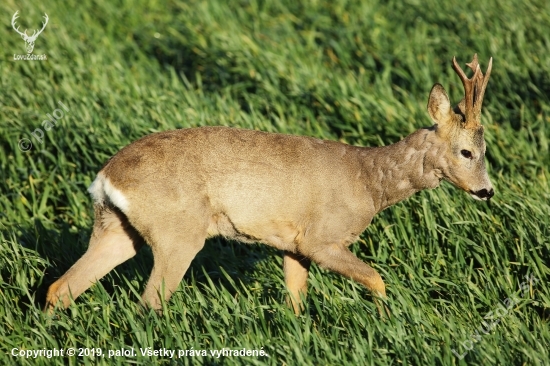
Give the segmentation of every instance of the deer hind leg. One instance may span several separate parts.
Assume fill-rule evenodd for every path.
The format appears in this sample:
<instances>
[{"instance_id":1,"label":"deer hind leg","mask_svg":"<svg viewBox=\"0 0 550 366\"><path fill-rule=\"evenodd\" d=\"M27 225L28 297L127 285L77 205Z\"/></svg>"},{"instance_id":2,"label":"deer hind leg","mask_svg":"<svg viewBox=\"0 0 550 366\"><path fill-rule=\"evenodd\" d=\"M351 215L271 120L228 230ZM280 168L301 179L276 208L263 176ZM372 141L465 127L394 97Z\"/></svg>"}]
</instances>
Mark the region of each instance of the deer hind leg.
<instances>
[{"instance_id":1,"label":"deer hind leg","mask_svg":"<svg viewBox=\"0 0 550 366\"><path fill-rule=\"evenodd\" d=\"M70 296L75 299L95 282L103 277L115 267L134 256L144 243L141 237L129 223L125 215L116 208L98 204L94 205L95 213L95 222L89 246L86 252L65 274L49 287L46 300L45 311L52 312L59 301L65 309L70 303Z\"/></svg>"},{"instance_id":2,"label":"deer hind leg","mask_svg":"<svg viewBox=\"0 0 550 366\"><path fill-rule=\"evenodd\" d=\"M311 259L323 267L338 273L356 281L362 284L374 294L375 298L375 303L381 315L383 314L379 303L375 297L386 298L385 284L378 272L355 256L345 245L332 244L334 245L329 245L322 249L314 251L311 255Z\"/></svg>"},{"instance_id":3,"label":"deer hind leg","mask_svg":"<svg viewBox=\"0 0 550 366\"><path fill-rule=\"evenodd\" d=\"M306 296L307 290L307 281L308 273L311 262L309 259L301 255L301 254L285 251L283 258L283 266L285 278L285 282L290 295L287 298L287 304L293 307L295 314L298 316L303 309L302 298Z\"/></svg>"},{"instance_id":4,"label":"deer hind leg","mask_svg":"<svg viewBox=\"0 0 550 366\"><path fill-rule=\"evenodd\" d=\"M202 219L188 215L176 215L173 220L166 220L161 224L156 224L148 230L148 241L152 248L154 259L153 269L142 297L143 303L158 311L162 306L162 298L167 302L176 289L195 256L203 247L207 236L208 218Z\"/></svg>"}]
</instances>

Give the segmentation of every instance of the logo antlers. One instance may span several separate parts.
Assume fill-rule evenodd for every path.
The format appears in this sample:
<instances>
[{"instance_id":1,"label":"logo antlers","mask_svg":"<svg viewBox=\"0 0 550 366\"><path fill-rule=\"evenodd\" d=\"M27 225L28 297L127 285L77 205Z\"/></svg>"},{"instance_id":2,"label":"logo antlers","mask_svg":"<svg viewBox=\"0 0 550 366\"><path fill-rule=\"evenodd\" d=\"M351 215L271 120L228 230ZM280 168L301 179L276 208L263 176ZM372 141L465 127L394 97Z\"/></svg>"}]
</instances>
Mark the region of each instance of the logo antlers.
<instances>
[{"instance_id":1,"label":"logo antlers","mask_svg":"<svg viewBox=\"0 0 550 366\"><path fill-rule=\"evenodd\" d=\"M34 48L34 44L37 38L42 32L45 28L47 24L49 19L46 13L44 17L45 21L41 30L38 31L34 30L32 35L30 36L27 35L27 30L24 32L19 31L19 27L16 27L16 20L18 17L18 11L16 11L12 18L12 23L11 21L12 26L17 33L21 35L21 36L25 42L25 47L28 54L32 53Z\"/></svg>"}]
</instances>

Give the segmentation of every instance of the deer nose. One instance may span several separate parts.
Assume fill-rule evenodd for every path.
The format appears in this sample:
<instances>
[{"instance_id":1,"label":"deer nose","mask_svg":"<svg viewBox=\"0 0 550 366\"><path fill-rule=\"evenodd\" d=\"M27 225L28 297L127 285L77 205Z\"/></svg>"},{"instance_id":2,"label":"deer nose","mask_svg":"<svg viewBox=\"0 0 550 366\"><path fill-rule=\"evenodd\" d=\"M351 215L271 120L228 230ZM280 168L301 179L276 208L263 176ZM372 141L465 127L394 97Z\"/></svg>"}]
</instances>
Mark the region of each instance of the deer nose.
<instances>
[{"instance_id":1,"label":"deer nose","mask_svg":"<svg viewBox=\"0 0 550 366\"><path fill-rule=\"evenodd\" d=\"M491 188L490 190L484 189L474 192L474 194L480 198L485 199L483 198L489 199L494 196L494 190Z\"/></svg>"}]
</instances>

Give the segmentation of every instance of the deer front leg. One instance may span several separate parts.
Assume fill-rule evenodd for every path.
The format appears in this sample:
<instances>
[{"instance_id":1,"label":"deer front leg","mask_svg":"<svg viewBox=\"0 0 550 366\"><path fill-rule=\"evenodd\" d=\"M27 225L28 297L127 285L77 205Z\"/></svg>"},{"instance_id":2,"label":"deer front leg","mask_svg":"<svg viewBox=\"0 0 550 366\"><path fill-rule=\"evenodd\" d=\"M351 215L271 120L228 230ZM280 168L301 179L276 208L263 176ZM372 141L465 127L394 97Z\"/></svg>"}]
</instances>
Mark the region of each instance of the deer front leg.
<instances>
[{"instance_id":1,"label":"deer front leg","mask_svg":"<svg viewBox=\"0 0 550 366\"><path fill-rule=\"evenodd\" d=\"M338 273L356 281L362 284L373 293L375 303L380 314L383 315L379 302L376 298L386 298L386 294L385 285L381 277L375 269L358 259L346 246L339 244L332 244L311 253L311 259L318 264L323 267Z\"/></svg>"},{"instance_id":2,"label":"deer front leg","mask_svg":"<svg viewBox=\"0 0 550 366\"><path fill-rule=\"evenodd\" d=\"M309 259L301 255L301 254L285 251L283 258L283 266L285 278L285 282L289 292L289 296L287 298L287 304L293 307L295 314L298 316L303 309L301 298L306 296L307 288L307 282L308 272L311 262Z\"/></svg>"}]
</instances>

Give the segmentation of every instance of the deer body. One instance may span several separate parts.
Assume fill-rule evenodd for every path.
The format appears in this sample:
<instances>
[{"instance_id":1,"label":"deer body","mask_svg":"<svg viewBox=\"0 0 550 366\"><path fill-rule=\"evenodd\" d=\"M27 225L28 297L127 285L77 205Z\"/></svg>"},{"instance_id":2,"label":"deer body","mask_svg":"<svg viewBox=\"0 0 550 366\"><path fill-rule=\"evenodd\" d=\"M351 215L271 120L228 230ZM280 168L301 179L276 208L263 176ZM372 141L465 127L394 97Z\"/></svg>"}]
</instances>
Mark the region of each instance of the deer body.
<instances>
[{"instance_id":1,"label":"deer body","mask_svg":"<svg viewBox=\"0 0 550 366\"><path fill-rule=\"evenodd\" d=\"M366 229L375 214L423 189L437 187L442 179L446 179L481 199L489 199L493 191L483 163L485 144L475 131L460 131L460 115L452 111L444 90L437 84L432 90L428 109L436 125L419 130L395 144L374 148L359 147L311 138L221 127L207 127L161 132L147 136L125 147L105 164L90 188L95 207L95 223L88 251L66 274L49 288L47 302L50 309L60 300L65 307L70 304L70 294L75 298L114 267L136 254L145 241L151 247L156 261L143 297L145 303L157 309L161 307L161 298L168 299L179 283L194 257L202 248L206 238L219 235L245 242L262 242L284 251L285 280L290 293L290 302L298 314L301 307L300 295L305 295L307 275L311 261L359 282L382 298L386 295L384 282L376 271L353 255L347 247ZM461 158L449 136L463 148L467 145L478 160Z\"/></svg>"}]
</instances>

